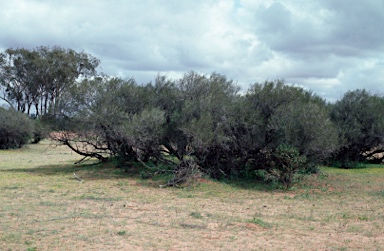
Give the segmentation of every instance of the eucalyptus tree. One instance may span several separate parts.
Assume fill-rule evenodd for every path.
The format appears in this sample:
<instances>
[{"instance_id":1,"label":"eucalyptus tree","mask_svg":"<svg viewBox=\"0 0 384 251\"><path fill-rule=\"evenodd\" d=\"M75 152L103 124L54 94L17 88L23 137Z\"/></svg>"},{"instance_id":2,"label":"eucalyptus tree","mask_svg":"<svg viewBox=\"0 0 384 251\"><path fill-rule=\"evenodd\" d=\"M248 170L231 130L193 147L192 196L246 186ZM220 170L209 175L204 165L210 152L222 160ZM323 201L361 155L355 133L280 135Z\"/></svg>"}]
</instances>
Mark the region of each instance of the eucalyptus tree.
<instances>
[{"instance_id":1,"label":"eucalyptus tree","mask_svg":"<svg viewBox=\"0 0 384 251\"><path fill-rule=\"evenodd\" d=\"M52 114L57 115L57 102L64 90L70 87L80 78L86 78L94 75L99 64L99 60L90 55L83 52L77 52L71 49L64 49L60 47L46 47L42 46L32 50L23 48L12 49L11 48L0 54L0 75L1 98L16 110L28 113L28 115L31 111L33 106L37 115Z\"/></svg>"}]
</instances>

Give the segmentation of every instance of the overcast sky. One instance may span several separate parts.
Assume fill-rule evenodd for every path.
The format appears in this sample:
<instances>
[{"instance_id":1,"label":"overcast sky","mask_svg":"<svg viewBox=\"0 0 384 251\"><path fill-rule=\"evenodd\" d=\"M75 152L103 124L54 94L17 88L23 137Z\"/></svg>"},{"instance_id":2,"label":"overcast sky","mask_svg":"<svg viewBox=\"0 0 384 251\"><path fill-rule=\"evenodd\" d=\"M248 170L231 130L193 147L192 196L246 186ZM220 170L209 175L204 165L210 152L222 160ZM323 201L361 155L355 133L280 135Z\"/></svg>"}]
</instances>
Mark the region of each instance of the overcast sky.
<instances>
[{"instance_id":1,"label":"overcast sky","mask_svg":"<svg viewBox=\"0 0 384 251\"><path fill-rule=\"evenodd\" d=\"M214 72L220 73L235 81L245 90L253 83L268 80L285 79L287 83L298 84L331 101L341 98L346 91L365 88L375 93L384 94L384 0L270 0L78 0L0 0L0 51L10 48L35 48L39 46L59 46L89 53L101 60L101 71L107 74L127 78L134 77L138 83L147 83L153 80L158 73L165 73L171 78L177 78L191 70L206 74Z\"/></svg>"}]
</instances>

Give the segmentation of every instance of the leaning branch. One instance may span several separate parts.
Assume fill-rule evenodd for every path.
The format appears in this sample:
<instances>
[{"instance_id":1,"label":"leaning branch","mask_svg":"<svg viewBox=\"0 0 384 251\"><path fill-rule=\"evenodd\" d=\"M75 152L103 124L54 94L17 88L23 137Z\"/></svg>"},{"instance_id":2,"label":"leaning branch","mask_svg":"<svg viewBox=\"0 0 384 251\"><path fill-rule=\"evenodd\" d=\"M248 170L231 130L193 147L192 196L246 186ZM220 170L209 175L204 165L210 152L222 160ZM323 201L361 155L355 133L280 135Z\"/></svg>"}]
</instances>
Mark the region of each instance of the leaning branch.
<instances>
[{"instance_id":1,"label":"leaning branch","mask_svg":"<svg viewBox=\"0 0 384 251\"><path fill-rule=\"evenodd\" d=\"M102 162L107 162L108 160L109 159L105 157L100 154L96 153L89 153L83 152L72 146L68 139L64 139L59 141L63 143L63 144L67 146L76 153L85 157L96 158L100 160Z\"/></svg>"},{"instance_id":2,"label":"leaning branch","mask_svg":"<svg viewBox=\"0 0 384 251\"><path fill-rule=\"evenodd\" d=\"M10 106L13 110L17 110L15 108L8 99L5 98L0 96L0 100L1 99L10 105Z\"/></svg>"}]
</instances>

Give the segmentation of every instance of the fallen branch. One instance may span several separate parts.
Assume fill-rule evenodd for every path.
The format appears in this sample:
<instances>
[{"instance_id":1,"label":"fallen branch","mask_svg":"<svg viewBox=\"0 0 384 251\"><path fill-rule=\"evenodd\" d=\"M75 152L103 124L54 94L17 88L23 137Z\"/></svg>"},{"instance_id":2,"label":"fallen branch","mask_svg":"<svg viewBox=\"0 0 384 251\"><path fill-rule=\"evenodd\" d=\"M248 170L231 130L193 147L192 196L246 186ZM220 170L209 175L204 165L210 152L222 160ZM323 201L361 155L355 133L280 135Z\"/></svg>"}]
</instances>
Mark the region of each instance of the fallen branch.
<instances>
[{"instance_id":1,"label":"fallen branch","mask_svg":"<svg viewBox=\"0 0 384 251\"><path fill-rule=\"evenodd\" d=\"M78 180L79 180L81 184L82 182L83 184L84 180L80 178L74 173L73 172L74 177Z\"/></svg>"}]
</instances>

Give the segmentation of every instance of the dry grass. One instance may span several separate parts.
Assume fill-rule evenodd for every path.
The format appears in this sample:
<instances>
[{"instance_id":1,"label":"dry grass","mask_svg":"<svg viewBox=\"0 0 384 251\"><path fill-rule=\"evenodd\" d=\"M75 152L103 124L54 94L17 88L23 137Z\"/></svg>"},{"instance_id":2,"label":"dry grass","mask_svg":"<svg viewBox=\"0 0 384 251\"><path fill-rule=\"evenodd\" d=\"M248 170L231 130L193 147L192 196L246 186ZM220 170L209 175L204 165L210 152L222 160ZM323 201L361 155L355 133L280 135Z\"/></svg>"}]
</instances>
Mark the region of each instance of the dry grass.
<instances>
[{"instance_id":1,"label":"dry grass","mask_svg":"<svg viewBox=\"0 0 384 251\"><path fill-rule=\"evenodd\" d=\"M50 146L46 141L40 144L28 146L20 150L0 151L0 250L186 250L381 250L384 245L384 169L374 167L356 170L322 169L326 176L312 177L299 187L287 192L270 190L256 187L246 189L236 185L207 181L193 187L181 189L173 188L161 189L150 182L127 176L122 170L103 166L75 166L71 164L81 158L65 148ZM73 172L86 181L81 183L73 177Z\"/></svg>"}]
</instances>

